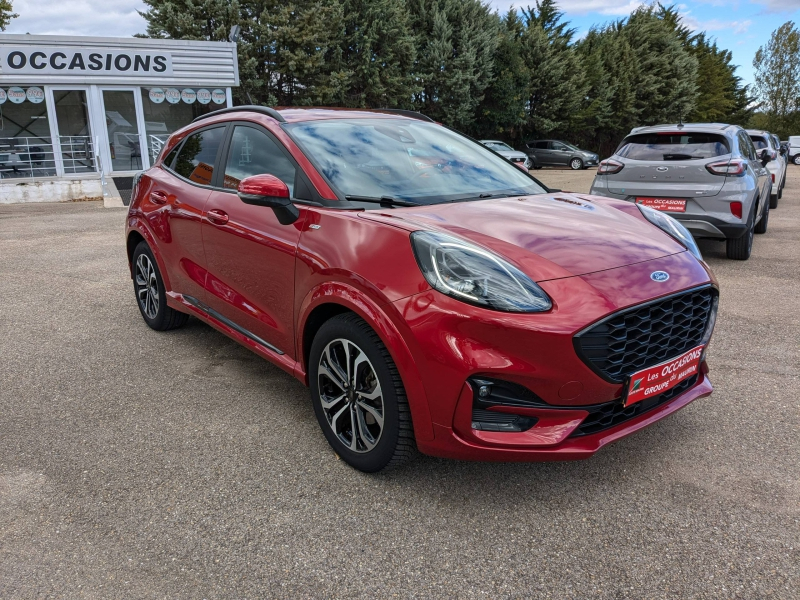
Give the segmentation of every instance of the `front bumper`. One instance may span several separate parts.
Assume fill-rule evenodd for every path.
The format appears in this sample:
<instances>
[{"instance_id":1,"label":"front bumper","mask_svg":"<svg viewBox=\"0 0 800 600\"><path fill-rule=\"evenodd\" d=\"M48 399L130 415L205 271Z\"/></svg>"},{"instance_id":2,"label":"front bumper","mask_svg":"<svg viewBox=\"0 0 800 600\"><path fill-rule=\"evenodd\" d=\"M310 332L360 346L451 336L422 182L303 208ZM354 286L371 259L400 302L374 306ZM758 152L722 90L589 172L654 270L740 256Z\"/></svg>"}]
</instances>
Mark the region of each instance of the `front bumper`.
<instances>
[{"instance_id":1,"label":"front bumper","mask_svg":"<svg viewBox=\"0 0 800 600\"><path fill-rule=\"evenodd\" d=\"M691 388L640 414L602 430L585 429L573 435L600 405L611 406L621 398L623 384L603 379L577 355L573 342L576 333L618 311L713 282L713 275L687 251L666 257L586 275L538 282L555 303L551 312L535 314L506 314L476 308L430 290L394 302L408 327L408 345L418 369L435 435L434 440L418 440L420 450L431 455L480 460L562 460L588 457L604 445L629 434L711 392L711 386L703 374ZM495 379L522 386L542 400L545 406L493 407L497 412L536 418L536 423L525 431L488 431L473 427L474 392L468 380ZM649 277L654 270L664 270L672 274L668 281L656 284Z\"/></svg>"},{"instance_id":2,"label":"front bumper","mask_svg":"<svg viewBox=\"0 0 800 600\"><path fill-rule=\"evenodd\" d=\"M713 388L707 376L702 374L696 384L687 391L671 400L618 425L592 435L570 436L587 415L586 410L560 410L540 411L538 423L528 431L515 434L475 431L468 433L457 428L434 424L434 441L417 443L421 452L427 454L448 458L489 461L552 461L586 459L590 457L604 446L630 435L681 409L693 401L711 395ZM471 390L463 394L468 395L471 403Z\"/></svg>"}]
</instances>

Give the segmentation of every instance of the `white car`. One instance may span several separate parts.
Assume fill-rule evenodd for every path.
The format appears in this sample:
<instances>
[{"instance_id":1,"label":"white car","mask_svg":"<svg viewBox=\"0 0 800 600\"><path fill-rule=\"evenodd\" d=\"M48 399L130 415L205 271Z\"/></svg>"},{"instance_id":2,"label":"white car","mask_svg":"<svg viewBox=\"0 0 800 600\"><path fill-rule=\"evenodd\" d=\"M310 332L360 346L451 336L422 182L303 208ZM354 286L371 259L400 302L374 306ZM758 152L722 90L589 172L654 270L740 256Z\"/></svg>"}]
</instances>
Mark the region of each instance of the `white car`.
<instances>
[{"instance_id":1,"label":"white car","mask_svg":"<svg viewBox=\"0 0 800 600\"><path fill-rule=\"evenodd\" d=\"M800 165L800 136L791 136L788 138L789 150L788 160L796 165Z\"/></svg>"},{"instance_id":2,"label":"white car","mask_svg":"<svg viewBox=\"0 0 800 600\"><path fill-rule=\"evenodd\" d=\"M513 163L517 166L525 170L529 170L532 164L529 157L523 152L515 150L504 142L496 140L480 140L480 143L493 150Z\"/></svg>"},{"instance_id":3,"label":"white car","mask_svg":"<svg viewBox=\"0 0 800 600\"><path fill-rule=\"evenodd\" d=\"M787 164L780 152L780 145L776 142L775 137L769 132L762 130L746 130L759 154L764 150L768 152L771 159L766 165L772 179L772 192L770 198L770 208L773 209L777 208L779 199L782 197L782 192L785 181L786 169Z\"/></svg>"}]
</instances>

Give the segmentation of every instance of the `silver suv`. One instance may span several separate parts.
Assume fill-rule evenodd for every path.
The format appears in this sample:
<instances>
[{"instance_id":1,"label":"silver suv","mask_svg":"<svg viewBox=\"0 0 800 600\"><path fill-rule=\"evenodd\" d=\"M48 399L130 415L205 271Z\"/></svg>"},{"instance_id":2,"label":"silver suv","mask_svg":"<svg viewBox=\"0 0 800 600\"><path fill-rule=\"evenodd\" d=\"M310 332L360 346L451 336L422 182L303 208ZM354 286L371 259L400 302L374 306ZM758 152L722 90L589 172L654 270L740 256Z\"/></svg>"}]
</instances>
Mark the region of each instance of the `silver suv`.
<instances>
[{"instance_id":1,"label":"silver suv","mask_svg":"<svg viewBox=\"0 0 800 600\"><path fill-rule=\"evenodd\" d=\"M675 124L635 128L621 143L613 155L600 163L591 188L592 194L636 202L667 213L681 223L696 237L726 240L728 259L747 260L751 253L754 233L766 233L772 184L766 165L771 159L771 154L758 153L747 133L740 126L721 124Z\"/></svg>"},{"instance_id":2,"label":"silver suv","mask_svg":"<svg viewBox=\"0 0 800 600\"><path fill-rule=\"evenodd\" d=\"M784 184L786 165L777 136L763 130L746 130L758 153L764 149L768 149L772 159L766 166L771 176L772 184L772 191L770 199L770 208L773 209L777 208L779 199L782 197L782 191Z\"/></svg>"}]
</instances>

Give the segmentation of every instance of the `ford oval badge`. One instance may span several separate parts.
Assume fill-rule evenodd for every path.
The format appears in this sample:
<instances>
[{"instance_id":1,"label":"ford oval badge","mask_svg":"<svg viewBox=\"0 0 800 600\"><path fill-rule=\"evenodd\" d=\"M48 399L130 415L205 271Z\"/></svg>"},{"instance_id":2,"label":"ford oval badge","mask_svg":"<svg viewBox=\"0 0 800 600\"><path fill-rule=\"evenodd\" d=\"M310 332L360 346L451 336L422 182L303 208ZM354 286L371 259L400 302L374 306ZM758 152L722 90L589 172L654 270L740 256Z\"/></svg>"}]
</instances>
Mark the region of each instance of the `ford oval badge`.
<instances>
[{"instance_id":1,"label":"ford oval badge","mask_svg":"<svg viewBox=\"0 0 800 600\"><path fill-rule=\"evenodd\" d=\"M670 276L667 272L663 271L656 271L651 273L650 277L653 281L660 282L664 282L668 280Z\"/></svg>"}]
</instances>

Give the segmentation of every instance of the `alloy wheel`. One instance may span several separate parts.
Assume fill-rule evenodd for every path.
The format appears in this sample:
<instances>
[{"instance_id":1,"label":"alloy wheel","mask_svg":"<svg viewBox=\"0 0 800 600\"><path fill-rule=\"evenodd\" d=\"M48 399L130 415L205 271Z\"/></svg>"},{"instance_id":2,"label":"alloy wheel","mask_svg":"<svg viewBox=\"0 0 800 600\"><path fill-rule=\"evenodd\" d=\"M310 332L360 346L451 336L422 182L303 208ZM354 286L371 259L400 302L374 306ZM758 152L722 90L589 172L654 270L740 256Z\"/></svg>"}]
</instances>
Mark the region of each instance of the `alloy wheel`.
<instances>
[{"instance_id":1,"label":"alloy wheel","mask_svg":"<svg viewBox=\"0 0 800 600\"><path fill-rule=\"evenodd\" d=\"M581 169L583 165L581 160L579 159L573 159L570 164L571 168L574 170L579 170Z\"/></svg>"},{"instance_id":2,"label":"alloy wheel","mask_svg":"<svg viewBox=\"0 0 800 600\"><path fill-rule=\"evenodd\" d=\"M383 431L384 421L384 409L383 394L380 383L374 368L364 351L351 341L340 338L333 340L326 345L319 359L318 378L319 395L322 409L327 423L342 444L350 450L357 453L370 452L377 444Z\"/></svg>"},{"instance_id":3,"label":"alloy wheel","mask_svg":"<svg viewBox=\"0 0 800 600\"><path fill-rule=\"evenodd\" d=\"M138 257L136 261L135 279L137 299L144 314L150 319L155 319L159 308L159 301L158 282L155 269L150 259L146 254L142 253Z\"/></svg>"}]
</instances>

